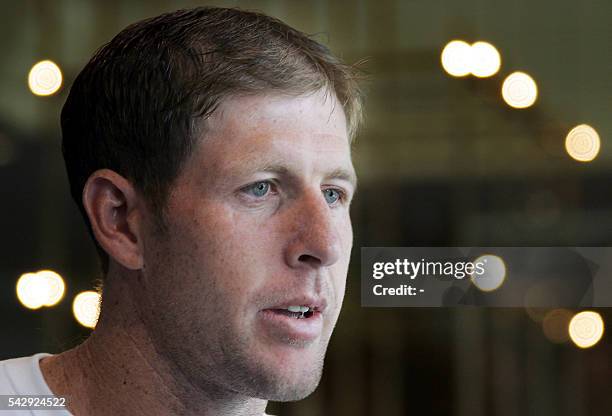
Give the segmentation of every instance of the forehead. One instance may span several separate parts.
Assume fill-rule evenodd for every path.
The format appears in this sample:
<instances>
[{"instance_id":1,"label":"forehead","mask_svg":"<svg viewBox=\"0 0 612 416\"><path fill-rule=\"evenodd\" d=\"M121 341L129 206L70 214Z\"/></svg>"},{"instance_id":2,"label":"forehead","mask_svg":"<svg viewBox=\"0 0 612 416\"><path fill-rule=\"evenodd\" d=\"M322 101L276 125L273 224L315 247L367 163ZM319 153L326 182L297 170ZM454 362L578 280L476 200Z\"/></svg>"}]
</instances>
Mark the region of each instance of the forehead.
<instances>
[{"instance_id":1,"label":"forehead","mask_svg":"<svg viewBox=\"0 0 612 416\"><path fill-rule=\"evenodd\" d=\"M297 96L277 95L260 95L232 97L222 101L217 110L209 119L202 139L196 147L192 160L201 168L210 168L218 172L235 167L244 169L265 164L287 164L304 168L343 169L352 170L349 143L345 116L342 107L334 95L318 92L313 94Z\"/></svg>"}]
</instances>

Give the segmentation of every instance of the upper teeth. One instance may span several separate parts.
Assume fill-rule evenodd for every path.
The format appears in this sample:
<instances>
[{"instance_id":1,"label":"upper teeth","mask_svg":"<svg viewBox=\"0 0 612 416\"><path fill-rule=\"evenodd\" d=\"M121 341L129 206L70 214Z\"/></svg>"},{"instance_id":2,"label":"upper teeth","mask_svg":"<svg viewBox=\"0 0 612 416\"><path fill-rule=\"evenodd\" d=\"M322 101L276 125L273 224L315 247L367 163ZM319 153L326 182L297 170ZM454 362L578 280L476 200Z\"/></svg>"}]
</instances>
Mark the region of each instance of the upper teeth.
<instances>
[{"instance_id":1,"label":"upper teeth","mask_svg":"<svg viewBox=\"0 0 612 416\"><path fill-rule=\"evenodd\" d=\"M299 312L304 313L309 311L310 307L306 306L290 306L286 308L288 309L287 310L291 312Z\"/></svg>"}]
</instances>

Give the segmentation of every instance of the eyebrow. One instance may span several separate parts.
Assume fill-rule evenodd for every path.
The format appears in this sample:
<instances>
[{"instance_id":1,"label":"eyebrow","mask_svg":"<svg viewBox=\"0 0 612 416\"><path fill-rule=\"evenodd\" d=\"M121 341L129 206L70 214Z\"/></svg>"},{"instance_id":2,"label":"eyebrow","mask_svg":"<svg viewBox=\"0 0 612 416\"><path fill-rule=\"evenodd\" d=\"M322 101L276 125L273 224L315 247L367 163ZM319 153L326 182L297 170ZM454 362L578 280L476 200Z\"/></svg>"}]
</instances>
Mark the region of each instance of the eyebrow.
<instances>
[{"instance_id":1,"label":"eyebrow","mask_svg":"<svg viewBox=\"0 0 612 416\"><path fill-rule=\"evenodd\" d=\"M324 179L336 179L343 180L348 182L352 185L354 193L357 189L357 183L358 185L357 177L354 171L343 168L336 168L324 174ZM281 175L289 175L290 173L289 169L281 163L268 163L262 167L257 169L258 171L275 173Z\"/></svg>"},{"instance_id":2,"label":"eyebrow","mask_svg":"<svg viewBox=\"0 0 612 416\"><path fill-rule=\"evenodd\" d=\"M356 191L357 189L357 177L354 171L350 171L343 168L338 168L333 170L325 175L326 178L337 179L343 180L349 182L353 186L353 190Z\"/></svg>"}]
</instances>

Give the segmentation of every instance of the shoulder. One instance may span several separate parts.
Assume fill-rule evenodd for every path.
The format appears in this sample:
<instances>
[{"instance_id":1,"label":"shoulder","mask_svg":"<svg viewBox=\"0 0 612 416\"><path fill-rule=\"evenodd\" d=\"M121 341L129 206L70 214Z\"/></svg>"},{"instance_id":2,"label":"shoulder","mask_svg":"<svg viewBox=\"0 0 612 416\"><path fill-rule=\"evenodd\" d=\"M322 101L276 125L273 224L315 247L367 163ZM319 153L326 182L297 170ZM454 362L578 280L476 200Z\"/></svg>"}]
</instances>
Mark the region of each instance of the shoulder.
<instances>
[{"instance_id":1,"label":"shoulder","mask_svg":"<svg viewBox=\"0 0 612 416\"><path fill-rule=\"evenodd\" d=\"M48 394L48 388L40 371L39 360L52 354L44 353L39 353L32 356L15 358L0 361L0 394Z\"/></svg>"}]
</instances>

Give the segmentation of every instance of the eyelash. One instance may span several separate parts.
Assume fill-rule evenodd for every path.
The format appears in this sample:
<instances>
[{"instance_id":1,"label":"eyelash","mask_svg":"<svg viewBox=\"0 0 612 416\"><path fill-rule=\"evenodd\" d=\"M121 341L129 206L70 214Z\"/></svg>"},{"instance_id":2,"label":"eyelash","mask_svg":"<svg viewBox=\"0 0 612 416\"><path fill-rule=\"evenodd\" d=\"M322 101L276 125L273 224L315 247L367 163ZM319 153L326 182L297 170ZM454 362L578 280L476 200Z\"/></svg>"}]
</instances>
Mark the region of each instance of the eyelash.
<instances>
[{"instance_id":1,"label":"eyelash","mask_svg":"<svg viewBox=\"0 0 612 416\"><path fill-rule=\"evenodd\" d=\"M242 188L241 187L241 192L247 194L257 186L258 184L265 183L269 185L270 189L264 196L260 197L254 197L255 199L260 200L266 199L269 195L278 194L278 192L276 189L277 185L274 181L270 180L259 180L261 181L254 182ZM328 187L321 190L322 193L327 190L331 189L337 192L339 196L337 202L329 206L333 207L341 204L345 204L347 200L347 193L343 189L336 187Z\"/></svg>"},{"instance_id":2,"label":"eyelash","mask_svg":"<svg viewBox=\"0 0 612 416\"><path fill-rule=\"evenodd\" d=\"M328 187L323 189L322 188L322 192L331 189L337 192L339 196L337 202L339 203L335 203L331 206L335 206L340 204L344 205L346 203L347 199L347 195L345 191L343 189L334 187Z\"/></svg>"}]
</instances>

